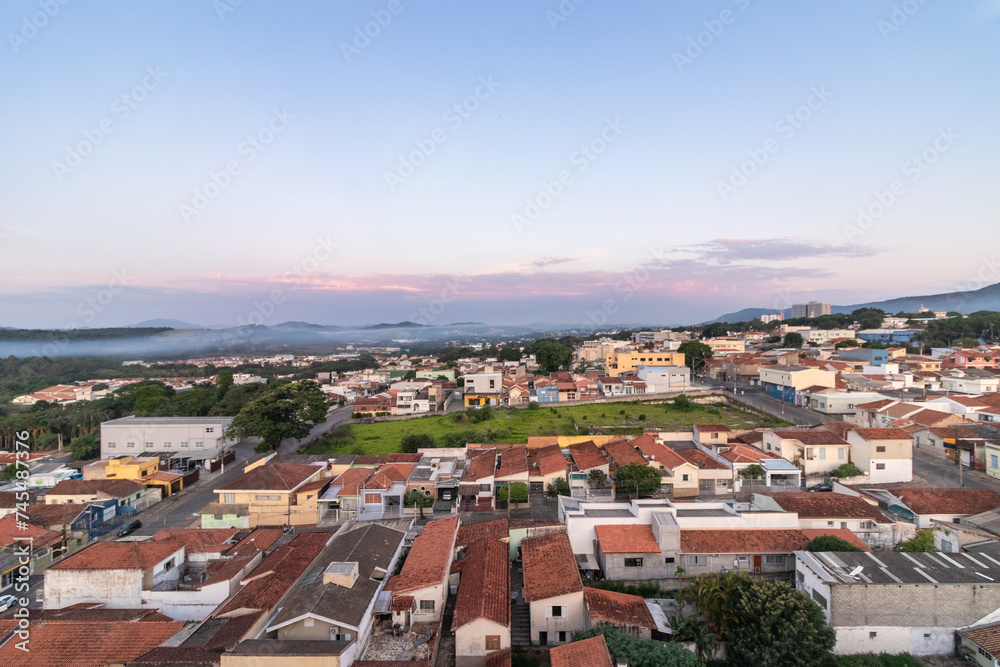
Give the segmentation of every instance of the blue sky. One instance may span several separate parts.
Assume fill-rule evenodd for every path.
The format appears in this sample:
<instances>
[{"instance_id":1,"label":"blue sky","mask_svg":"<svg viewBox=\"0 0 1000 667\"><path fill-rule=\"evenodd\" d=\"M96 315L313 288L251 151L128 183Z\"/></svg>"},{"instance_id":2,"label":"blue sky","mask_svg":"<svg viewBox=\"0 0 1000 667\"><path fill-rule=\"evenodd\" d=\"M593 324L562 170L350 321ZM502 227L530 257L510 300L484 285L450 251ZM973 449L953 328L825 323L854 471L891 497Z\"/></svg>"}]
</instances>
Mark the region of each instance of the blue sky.
<instances>
[{"instance_id":1,"label":"blue sky","mask_svg":"<svg viewBox=\"0 0 1000 667\"><path fill-rule=\"evenodd\" d=\"M1000 4L925 2L766 3L757 1L669 2L299 2L12 2L0 12L0 326L115 326L163 316L205 324L234 324L258 311L272 324L292 319L337 324L403 320L436 303L436 322L693 322L747 306L777 307L815 298L843 304L999 282L990 242L1000 193L996 187Z\"/></svg>"}]
</instances>

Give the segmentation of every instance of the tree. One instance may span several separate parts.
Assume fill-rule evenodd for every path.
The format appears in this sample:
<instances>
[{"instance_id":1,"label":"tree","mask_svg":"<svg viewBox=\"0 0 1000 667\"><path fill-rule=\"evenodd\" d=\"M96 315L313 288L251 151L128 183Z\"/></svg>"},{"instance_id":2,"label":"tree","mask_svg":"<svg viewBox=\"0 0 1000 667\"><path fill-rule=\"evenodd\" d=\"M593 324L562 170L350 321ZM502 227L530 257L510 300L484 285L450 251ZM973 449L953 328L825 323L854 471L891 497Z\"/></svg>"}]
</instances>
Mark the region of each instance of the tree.
<instances>
[{"instance_id":1,"label":"tree","mask_svg":"<svg viewBox=\"0 0 1000 667\"><path fill-rule=\"evenodd\" d=\"M243 407L233 420L226 432L228 438L258 437L263 441L254 450L264 452L276 450L284 438L302 438L308 436L312 427L325 419L327 408L326 398L315 381L306 380L298 383L287 383L278 386Z\"/></svg>"},{"instance_id":2,"label":"tree","mask_svg":"<svg viewBox=\"0 0 1000 667\"><path fill-rule=\"evenodd\" d=\"M559 495L564 496L570 496L570 488L568 482L562 478L556 478L553 482L547 485L546 492L549 497L555 497Z\"/></svg>"},{"instance_id":3,"label":"tree","mask_svg":"<svg viewBox=\"0 0 1000 667\"><path fill-rule=\"evenodd\" d=\"M233 376L233 371L229 368L224 368L219 370L216 376L216 386L218 397L221 400L234 385Z\"/></svg>"},{"instance_id":4,"label":"tree","mask_svg":"<svg viewBox=\"0 0 1000 667\"><path fill-rule=\"evenodd\" d=\"M518 347L508 346L501 349L498 354L497 357L499 361L520 361L523 355L521 351Z\"/></svg>"},{"instance_id":5,"label":"tree","mask_svg":"<svg viewBox=\"0 0 1000 667\"><path fill-rule=\"evenodd\" d=\"M548 374L558 371L571 363L573 354L573 349L562 345L552 338L544 338L534 342L532 348L536 362L543 373Z\"/></svg>"},{"instance_id":6,"label":"tree","mask_svg":"<svg viewBox=\"0 0 1000 667\"><path fill-rule=\"evenodd\" d=\"M729 660L735 667L784 667L790 665L805 667L818 667L829 664L831 651L836 641L835 631L827 625L823 611L818 604L784 582L757 582L742 590L735 604L735 623L731 626L727 635Z\"/></svg>"},{"instance_id":7,"label":"tree","mask_svg":"<svg viewBox=\"0 0 1000 667\"><path fill-rule=\"evenodd\" d=\"M806 546L806 550L812 552L861 552L864 550L834 535L822 535L811 540Z\"/></svg>"},{"instance_id":8,"label":"tree","mask_svg":"<svg viewBox=\"0 0 1000 667\"><path fill-rule=\"evenodd\" d=\"M88 434L73 438L70 443L70 450L74 457L79 460L84 460L93 458L99 454L99 442L98 437L94 434Z\"/></svg>"},{"instance_id":9,"label":"tree","mask_svg":"<svg viewBox=\"0 0 1000 667\"><path fill-rule=\"evenodd\" d=\"M522 482L515 482L499 487L497 491L497 500L508 500L508 494L511 502L518 503L527 501L528 497L528 488L526 483Z\"/></svg>"},{"instance_id":10,"label":"tree","mask_svg":"<svg viewBox=\"0 0 1000 667\"><path fill-rule=\"evenodd\" d=\"M0 480L7 482L12 481L16 476L17 471L18 467L16 463L12 463L0 469Z\"/></svg>"},{"instance_id":11,"label":"tree","mask_svg":"<svg viewBox=\"0 0 1000 667\"><path fill-rule=\"evenodd\" d=\"M527 409L532 410L538 410L540 406L538 402L534 400L533 400L528 403Z\"/></svg>"},{"instance_id":12,"label":"tree","mask_svg":"<svg viewBox=\"0 0 1000 667\"><path fill-rule=\"evenodd\" d=\"M588 474L588 484L591 489L606 489L610 488L611 484L610 480L607 474L598 468L591 470Z\"/></svg>"},{"instance_id":13,"label":"tree","mask_svg":"<svg viewBox=\"0 0 1000 667\"><path fill-rule=\"evenodd\" d=\"M659 470L641 463L631 463L617 469L615 476L615 483L619 490L629 493L635 493L639 497L650 497L659 490L662 482L662 476Z\"/></svg>"},{"instance_id":14,"label":"tree","mask_svg":"<svg viewBox=\"0 0 1000 667\"><path fill-rule=\"evenodd\" d=\"M797 332L787 332L784 337L784 346L790 348L803 348L804 340L801 334Z\"/></svg>"},{"instance_id":15,"label":"tree","mask_svg":"<svg viewBox=\"0 0 1000 667\"><path fill-rule=\"evenodd\" d=\"M765 478L766 472L763 467L758 464L753 464L740 471L739 475L750 482L750 492L753 493L753 483L755 480Z\"/></svg>"},{"instance_id":16,"label":"tree","mask_svg":"<svg viewBox=\"0 0 1000 667\"><path fill-rule=\"evenodd\" d=\"M401 441L401 451L405 453L416 453L420 449L426 449L434 447L433 439L428 434L408 434L403 437Z\"/></svg>"},{"instance_id":17,"label":"tree","mask_svg":"<svg viewBox=\"0 0 1000 667\"><path fill-rule=\"evenodd\" d=\"M404 374L402 381L408 381L415 380L417 376L416 370L411 370Z\"/></svg>"},{"instance_id":18,"label":"tree","mask_svg":"<svg viewBox=\"0 0 1000 667\"><path fill-rule=\"evenodd\" d=\"M831 471L830 476L840 478L847 478L860 476L864 473L852 462L848 462L843 464Z\"/></svg>"},{"instance_id":19,"label":"tree","mask_svg":"<svg viewBox=\"0 0 1000 667\"><path fill-rule=\"evenodd\" d=\"M934 528L924 528L917 531L912 539L898 543L897 551L904 552L936 552L939 550L935 547L934 532Z\"/></svg>"},{"instance_id":20,"label":"tree","mask_svg":"<svg viewBox=\"0 0 1000 667\"><path fill-rule=\"evenodd\" d=\"M420 519L424 518L423 508L433 505L433 498L418 489L414 488L407 492L403 497L404 506L416 506L419 510Z\"/></svg>"},{"instance_id":21,"label":"tree","mask_svg":"<svg viewBox=\"0 0 1000 667\"><path fill-rule=\"evenodd\" d=\"M711 347L704 343L694 340L682 342L677 351L685 355L685 364L694 371L703 362L713 356L713 351Z\"/></svg>"},{"instance_id":22,"label":"tree","mask_svg":"<svg viewBox=\"0 0 1000 667\"><path fill-rule=\"evenodd\" d=\"M603 635L613 662L624 661L631 667L700 667L701 663L693 653L685 649L677 642L666 642L655 640L642 640L631 637L615 627L606 625L575 634L572 640L577 641Z\"/></svg>"},{"instance_id":23,"label":"tree","mask_svg":"<svg viewBox=\"0 0 1000 667\"><path fill-rule=\"evenodd\" d=\"M679 603L692 605L700 616L705 618L709 628L719 639L725 640L733 624L737 621L735 609L735 604L743 590L752 584L748 574L741 572L729 572L725 573L699 575L687 586L680 591L678 598Z\"/></svg>"}]
</instances>

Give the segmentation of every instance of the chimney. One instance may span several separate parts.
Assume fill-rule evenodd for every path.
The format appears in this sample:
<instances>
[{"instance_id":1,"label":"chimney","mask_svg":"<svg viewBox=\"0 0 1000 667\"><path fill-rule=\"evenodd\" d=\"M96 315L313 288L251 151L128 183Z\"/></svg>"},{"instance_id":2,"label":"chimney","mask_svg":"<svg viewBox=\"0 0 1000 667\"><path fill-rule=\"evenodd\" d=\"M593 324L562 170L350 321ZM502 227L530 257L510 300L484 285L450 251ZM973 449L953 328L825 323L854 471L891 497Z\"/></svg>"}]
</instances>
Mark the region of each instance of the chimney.
<instances>
[{"instance_id":1,"label":"chimney","mask_svg":"<svg viewBox=\"0 0 1000 667\"><path fill-rule=\"evenodd\" d=\"M335 585L351 589L359 576L358 566L358 562L333 562L328 565L323 574L323 583Z\"/></svg>"}]
</instances>

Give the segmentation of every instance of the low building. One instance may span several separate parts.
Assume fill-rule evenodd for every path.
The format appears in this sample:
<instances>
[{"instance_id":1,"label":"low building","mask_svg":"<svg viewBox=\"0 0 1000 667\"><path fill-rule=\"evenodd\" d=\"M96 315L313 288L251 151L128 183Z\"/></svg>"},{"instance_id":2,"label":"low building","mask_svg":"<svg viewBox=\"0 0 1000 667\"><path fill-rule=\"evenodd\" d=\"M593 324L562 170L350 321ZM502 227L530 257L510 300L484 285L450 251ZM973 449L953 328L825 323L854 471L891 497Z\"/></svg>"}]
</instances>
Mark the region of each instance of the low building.
<instances>
[{"instance_id":1,"label":"low building","mask_svg":"<svg viewBox=\"0 0 1000 667\"><path fill-rule=\"evenodd\" d=\"M960 640L959 649L964 659L981 667L996 667L1000 662L1000 623L993 622L958 630Z\"/></svg>"},{"instance_id":2,"label":"low building","mask_svg":"<svg viewBox=\"0 0 1000 667\"><path fill-rule=\"evenodd\" d=\"M465 560L459 561L462 566L453 619L451 626L455 636L456 667L484 667L488 655L511 648L511 603L509 547L504 542L488 537L465 547Z\"/></svg>"},{"instance_id":3,"label":"low building","mask_svg":"<svg viewBox=\"0 0 1000 667\"><path fill-rule=\"evenodd\" d=\"M775 494L754 493L753 504L764 511L783 511L797 514L799 527L803 529L848 529L868 546L883 549L894 549L899 542L913 537L915 529L911 524L899 522L888 516L876 506L860 496L855 496L838 493L784 492Z\"/></svg>"},{"instance_id":4,"label":"low building","mask_svg":"<svg viewBox=\"0 0 1000 667\"><path fill-rule=\"evenodd\" d=\"M616 377L627 374L636 374L640 366L685 366L685 355L679 352L664 350L651 350L619 349L609 351L605 361L605 371L607 376Z\"/></svg>"},{"instance_id":5,"label":"low building","mask_svg":"<svg viewBox=\"0 0 1000 667\"><path fill-rule=\"evenodd\" d=\"M311 500L300 506L298 492L312 482L320 481L325 465L301 465L281 463L275 463L256 466L238 477L215 488L213 492L218 495L218 503L223 506L245 508L237 512L247 520L234 527L247 527L285 525L315 525L318 521L318 492Z\"/></svg>"},{"instance_id":6,"label":"low building","mask_svg":"<svg viewBox=\"0 0 1000 667\"><path fill-rule=\"evenodd\" d=\"M551 667L614 667L608 649L604 635L599 635L594 637L553 648L549 654Z\"/></svg>"},{"instance_id":7,"label":"low building","mask_svg":"<svg viewBox=\"0 0 1000 667\"><path fill-rule=\"evenodd\" d=\"M637 370L637 375L647 386L647 393L666 393L685 390L691 386L691 369L686 366L652 366L640 365Z\"/></svg>"},{"instance_id":8,"label":"low building","mask_svg":"<svg viewBox=\"0 0 1000 667\"><path fill-rule=\"evenodd\" d=\"M232 421L233 417L141 417L130 416L101 423L101 459L108 459L122 455L141 456L154 453L168 460L171 468L186 469L201 464L208 459L218 458L234 450L237 439L228 438L225 434Z\"/></svg>"},{"instance_id":9,"label":"low building","mask_svg":"<svg viewBox=\"0 0 1000 667\"><path fill-rule=\"evenodd\" d=\"M563 644L570 641L574 633L584 630L587 624L582 582L568 537L565 533L553 533L548 535L523 540L522 547L524 585L524 600L529 604L531 643L537 645Z\"/></svg>"},{"instance_id":10,"label":"low building","mask_svg":"<svg viewBox=\"0 0 1000 667\"><path fill-rule=\"evenodd\" d=\"M427 522L422 533L416 537L398 576L394 578L392 589L393 612L407 614L414 622L427 623L437 622L443 613L449 589L448 584L450 569L459 523L458 517Z\"/></svg>"},{"instance_id":11,"label":"low building","mask_svg":"<svg viewBox=\"0 0 1000 667\"><path fill-rule=\"evenodd\" d=\"M796 587L820 605L837 638L834 652L840 654L878 652L920 655L951 654L955 648L955 630L975 623L1000 608L1000 562L965 554L946 554L882 552L877 554L849 552L821 553L799 551L795 553Z\"/></svg>"},{"instance_id":12,"label":"low building","mask_svg":"<svg viewBox=\"0 0 1000 667\"><path fill-rule=\"evenodd\" d=\"M594 526L597 537L597 557L599 565L607 580L641 581L670 578L676 576L678 553L681 547L679 526L670 514L658 513L653 515L653 524L607 524Z\"/></svg>"},{"instance_id":13,"label":"low building","mask_svg":"<svg viewBox=\"0 0 1000 667\"><path fill-rule=\"evenodd\" d=\"M780 429L765 432L761 447L764 451L775 453L800 468L806 477L825 476L838 467L850 461L851 444L826 429Z\"/></svg>"},{"instance_id":14,"label":"low building","mask_svg":"<svg viewBox=\"0 0 1000 667\"><path fill-rule=\"evenodd\" d=\"M502 406L504 393L501 373L477 373L465 375L464 394L464 407Z\"/></svg>"},{"instance_id":15,"label":"low building","mask_svg":"<svg viewBox=\"0 0 1000 667\"><path fill-rule=\"evenodd\" d=\"M759 371L760 384L767 395L789 403L804 405L804 389L815 386L832 388L836 386L836 373L831 370L807 366L788 365L790 366L771 366L761 367Z\"/></svg>"},{"instance_id":16,"label":"low building","mask_svg":"<svg viewBox=\"0 0 1000 667\"><path fill-rule=\"evenodd\" d=\"M103 500L116 500L119 507L128 507L142 505L142 499L149 494L139 482L123 479L84 480L64 480L55 485L45 496L45 504L83 504ZM159 499L159 491L154 494Z\"/></svg>"},{"instance_id":17,"label":"low building","mask_svg":"<svg viewBox=\"0 0 1000 667\"><path fill-rule=\"evenodd\" d=\"M959 523L965 517L1000 508L1000 493L986 489L956 488L931 488L925 487L917 488L891 487L884 490L899 501L887 509L891 511L900 506L914 514L914 521L919 528L930 528L933 520Z\"/></svg>"},{"instance_id":18,"label":"low building","mask_svg":"<svg viewBox=\"0 0 1000 667\"><path fill-rule=\"evenodd\" d=\"M640 640L649 640L657 630L657 625L645 599L639 596L591 587L585 587L584 594L587 616L587 629L609 626L614 627L627 635Z\"/></svg>"},{"instance_id":19,"label":"low building","mask_svg":"<svg viewBox=\"0 0 1000 667\"><path fill-rule=\"evenodd\" d=\"M912 480L913 436L905 430L897 428L887 428L873 429L857 428L846 431L846 440L851 446L851 459L862 472L867 475L869 483L877 484L908 482Z\"/></svg>"}]
</instances>

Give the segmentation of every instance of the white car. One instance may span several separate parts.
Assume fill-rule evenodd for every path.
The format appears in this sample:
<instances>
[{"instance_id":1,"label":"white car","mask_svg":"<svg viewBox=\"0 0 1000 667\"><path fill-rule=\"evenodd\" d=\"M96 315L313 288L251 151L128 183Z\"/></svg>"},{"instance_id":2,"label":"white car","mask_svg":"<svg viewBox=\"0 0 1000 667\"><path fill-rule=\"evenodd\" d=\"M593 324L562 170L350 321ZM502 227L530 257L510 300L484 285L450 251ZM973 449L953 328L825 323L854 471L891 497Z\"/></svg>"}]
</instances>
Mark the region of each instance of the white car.
<instances>
[{"instance_id":1,"label":"white car","mask_svg":"<svg viewBox=\"0 0 1000 667\"><path fill-rule=\"evenodd\" d=\"M0 612L6 611L17 603L17 598L13 595L5 595L0 597Z\"/></svg>"}]
</instances>

